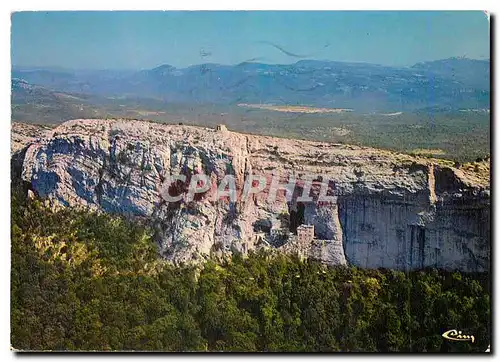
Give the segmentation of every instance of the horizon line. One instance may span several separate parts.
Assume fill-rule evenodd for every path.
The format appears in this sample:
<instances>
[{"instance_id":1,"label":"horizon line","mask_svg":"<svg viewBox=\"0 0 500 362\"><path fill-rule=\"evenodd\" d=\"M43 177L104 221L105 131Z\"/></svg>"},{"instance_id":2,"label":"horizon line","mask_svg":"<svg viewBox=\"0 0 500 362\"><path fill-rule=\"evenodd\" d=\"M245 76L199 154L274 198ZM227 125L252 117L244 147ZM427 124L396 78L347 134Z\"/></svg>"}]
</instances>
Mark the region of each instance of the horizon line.
<instances>
[{"instance_id":1,"label":"horizon line","mask_svg":"<svg viewBox=\"0 0 500 362\"><path fill-rule=\"evenodd\" d=\"M168 63L162 63L156 66L145 68L75 68L53 65L39 66L41 65L15 65L11 64L11 71L23 68L47 70L53 69L77 71L140 71L153 70L161 67L168 66L179 70L191 68L204 65L234 67L246 64L266 65L275 66L287 66L309 61L312 62L338 63L351 64L362 64L378 66L390 68L410 68L418 64L436 62L446 60L457 59L477 61L486 61L490 62L490 57L484 58L471 58L464 56L450 56L450 57L431 60L419 61L412 64L404 66L390 65L386 65L378 63L372 63L364 61L345 61L322 59L303 59L290 63L268 63L249 60L231 64L213 63L208 62L202 63L198 63L181 67L177 67Z\"/></svg>"}]
</instances>

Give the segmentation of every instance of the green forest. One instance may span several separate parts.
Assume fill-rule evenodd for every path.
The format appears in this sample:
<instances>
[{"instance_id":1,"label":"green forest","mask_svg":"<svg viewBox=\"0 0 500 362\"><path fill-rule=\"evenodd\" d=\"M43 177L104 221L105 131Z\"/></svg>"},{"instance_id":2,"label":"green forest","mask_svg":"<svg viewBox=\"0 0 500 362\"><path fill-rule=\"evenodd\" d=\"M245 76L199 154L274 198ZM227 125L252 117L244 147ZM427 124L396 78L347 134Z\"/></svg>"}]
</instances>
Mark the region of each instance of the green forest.
<instances>
[{"instance_id":1,"label":"green forest","mask_svg":"<svg viewBox=\"0 0 500 362\"><path fill-rule=\"evenodd\" d=\"M66 208L54 212L39 200L29 200L13 191L11 222L11 345L18 350L92 350L197 351L376 352L484 352L490 342L490 282L488 274L470 274L432 270L405 272L390 270L365 270L352 267L327 267L318 263L262 251L243 258L237 255L225 262L208 261L198 266L181 265L175 266L160 259L149 227L116 216ZM441 335L452 328L475 336L475 342L445 340Z\"/></svg>"}]
</instances>

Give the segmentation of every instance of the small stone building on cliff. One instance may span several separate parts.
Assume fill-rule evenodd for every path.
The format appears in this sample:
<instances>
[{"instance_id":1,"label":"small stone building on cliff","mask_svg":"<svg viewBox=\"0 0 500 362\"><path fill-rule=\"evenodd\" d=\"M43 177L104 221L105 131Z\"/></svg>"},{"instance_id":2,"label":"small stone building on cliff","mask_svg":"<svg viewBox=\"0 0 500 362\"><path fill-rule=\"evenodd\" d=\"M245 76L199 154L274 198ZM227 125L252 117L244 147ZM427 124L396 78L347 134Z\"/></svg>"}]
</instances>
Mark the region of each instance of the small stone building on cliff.
<instances>
[{"instance_id":1,"label":"small stone building on cliff","mask_svg":"<svg viewBox=\"0 0 500 362\"><path fill-rule=\"evenodd\" d=\"M299 242L300 243L304 243L311 242L314 238L314 225L307 225L303 224L297 227L297 238Z\"/></svg>"},{"instance_id":2,"label":"small stone building on cliff","mask_svg":"<svg viewBox=\"0 0 500 362\"><path fill-rule=\"evenodd\" d=\"M217 124L216 130L219 131L224 132L228 131L227 127L223 124L219 124L218 126Z\"/></svg>"}]
</instances>

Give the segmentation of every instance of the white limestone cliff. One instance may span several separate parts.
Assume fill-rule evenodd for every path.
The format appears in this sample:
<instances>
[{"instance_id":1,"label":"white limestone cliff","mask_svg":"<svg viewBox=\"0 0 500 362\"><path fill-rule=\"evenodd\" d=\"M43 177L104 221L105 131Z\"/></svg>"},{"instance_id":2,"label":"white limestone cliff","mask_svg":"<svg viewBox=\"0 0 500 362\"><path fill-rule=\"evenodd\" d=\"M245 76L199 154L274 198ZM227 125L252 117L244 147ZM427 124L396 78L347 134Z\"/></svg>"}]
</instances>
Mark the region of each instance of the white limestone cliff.
<instances>
[{"instance_id":1,"label":"white limestone cliff","mask_svg":"<svg viewBox=\"0 0 500 362\"><path fill-rule=\"evenodd\" d=\"M423 159L372 148L249 135L191 126L165 125L149 122L125 120L72 120L29 140L27 146L16 156L21 163L21 177L37 195L59 205L84 207L148 219L155 228L161 256L176 262L201 261L214 253L246 252L264 245L271 231L295 227L302 222L314 225L316 240L310 244L309 256L330 264L348 263L367 268L383 267L404 270L434 267L467 271L481 271L489 269L490 241L490 210L489 181L430 159ZM268 202L266 190L246 201L220 202L212 201L213 189L192 202L167 203L160 195L161 186L169 174L180 173L189 177L201 170L217 183L228 173L233 174L240 190L249 174L279 174L283 183L292 175L296 178L314 174L330 180L337 201L327 204L297 202L302 190L299 184L290 202L279 196L275 202Z\"/></svg>"}]
</instances>

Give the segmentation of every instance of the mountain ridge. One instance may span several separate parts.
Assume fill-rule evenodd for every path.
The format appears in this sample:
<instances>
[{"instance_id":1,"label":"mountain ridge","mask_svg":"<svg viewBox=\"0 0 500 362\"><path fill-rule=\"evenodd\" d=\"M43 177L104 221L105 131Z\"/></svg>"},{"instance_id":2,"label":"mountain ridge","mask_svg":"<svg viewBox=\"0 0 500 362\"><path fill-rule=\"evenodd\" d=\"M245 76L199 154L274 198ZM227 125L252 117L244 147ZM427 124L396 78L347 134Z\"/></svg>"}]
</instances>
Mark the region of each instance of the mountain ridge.
<instances>
[{"instance_id":1,"label":"mountain ridge","mask_svg":"<svg viewBox=\"0 0 500 362\"><path fill-rule=\"evenodd\" d=\"M489 179L477 178L475 169L458 169L443 161L417 157L365 147L319 142L283 139L232 132L222 127L215 129L128 120L81 119L66 122L35 137L25 137L33 130L20 126L18 142L28 141L27 147L15 154L20 177L35 194L59 206L80 206L128 216L144 217L154 225L161 256L176 263L204 260L210 254L246 253L267 244L285 252L297 252L330 265L347 263L365 268L387 268L407 270L431 267L467 271L484 271L489 265L489 228L490 192ZM270 178L277 176L281 185L291 180L304 180L303 175L319 175L333 194L331 202L300 200L306 185L298 181L290 198L280 194L270 199L271 187L244 199L213 200L218 188L213 187L193 200L167 201L161 191L170 175L185 175L187 180L201 171L217 186L228 173L233 176L237 190L242 190L251 175L261 175L270 186ZM305 241L296 238L297 227L302 224L314 225L314 237ZM316 183L310 190L313 194L319 190ZM283 245L282 233L289 242ZM187 183L178 189L187 191Z\"/></svg>"},{"instance_id":2,"label":"mountain ridge","mask_svg":"<svg viewBox=\"0 0 500 362\"><path fill-rule=\"evenodd\" d=\"M476 62L481 62L490 63L490 59L471 58L455 56L450 57L416 62L410 65L402 66L398 66L378 63L374 63L363 61L346 61L323 59L302 59L292 63L268 63L248 60L232 64L214 63L198 63L185 66L176 66L167 62L146 68L128 68L124 69L118 68L76 68L61 66L48 66L26 65L12 65L11 70L42 70L68 72L81 71L93 72L94 71L106 71L127 72L149 70L166 66L178 69L184 69L195 66L199 66L205 64L209 64L221 66L227 66L232 67L246 64L269 65L288 66L303 62L340 63L357 65L355 64L368 64L376 66L399 68L411 68L417 65L431 63L446 61L462 60Z\"/></svg>"},{"instance_id":3,"label":"mountain ridge","mask_svg":"<svg viewBox=\"0 0 500 362\"><path fill-rule=\"evenodd\" d=\"M418 63L410 67L394 67L374 64L311 60L302 60L290 65L246 62L235 65L225 65L206 63L180 68L167 64L139 71L60 71L19 69L13 68L11 77L22 79L30 83L46 87L57 91L82 93L110 97L135 97L158 98L168 102L201 104L270 103L279 105L288 104L340 108L350 108L360 112L373 111L407 111L431 107L468 108L489 108L490 88L490 78L489 61L457 58Z\"/></svg>"}]
</instances>

